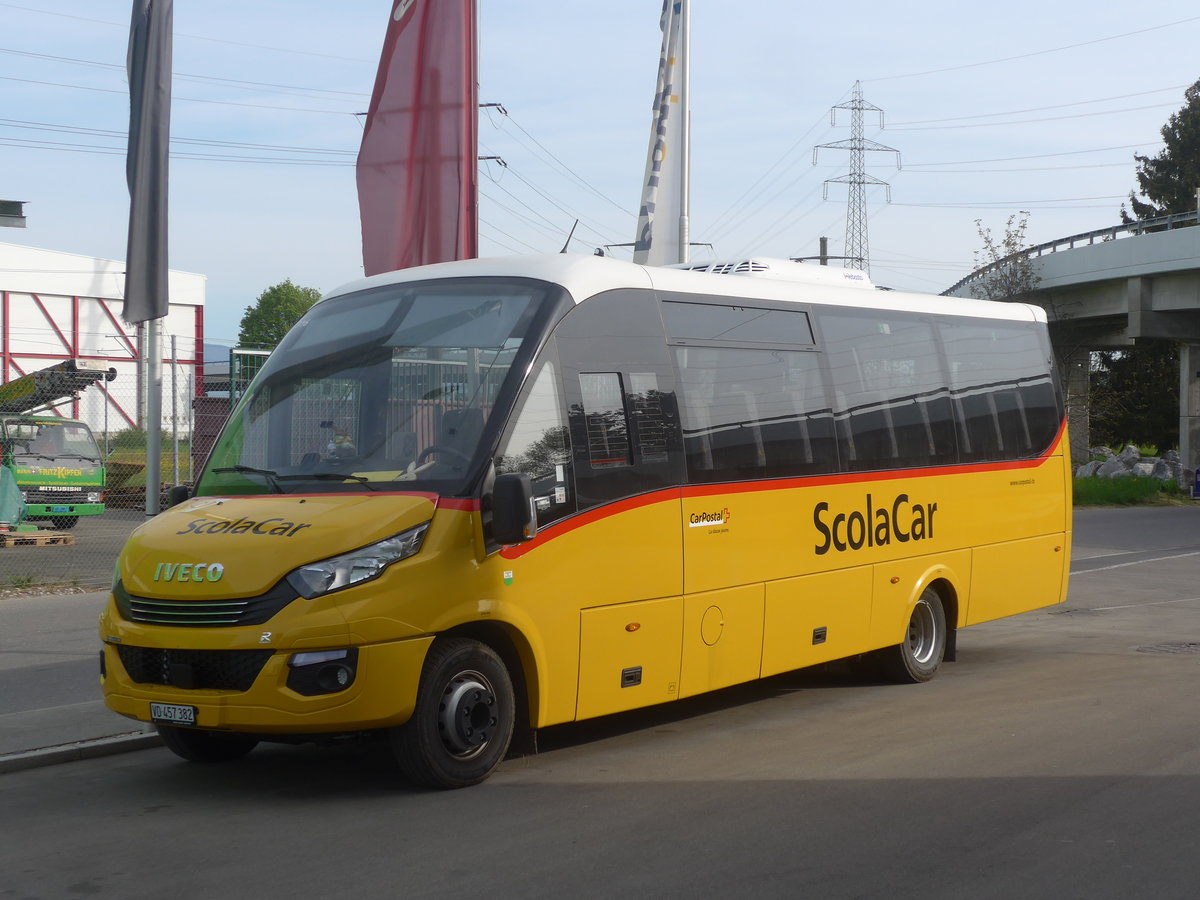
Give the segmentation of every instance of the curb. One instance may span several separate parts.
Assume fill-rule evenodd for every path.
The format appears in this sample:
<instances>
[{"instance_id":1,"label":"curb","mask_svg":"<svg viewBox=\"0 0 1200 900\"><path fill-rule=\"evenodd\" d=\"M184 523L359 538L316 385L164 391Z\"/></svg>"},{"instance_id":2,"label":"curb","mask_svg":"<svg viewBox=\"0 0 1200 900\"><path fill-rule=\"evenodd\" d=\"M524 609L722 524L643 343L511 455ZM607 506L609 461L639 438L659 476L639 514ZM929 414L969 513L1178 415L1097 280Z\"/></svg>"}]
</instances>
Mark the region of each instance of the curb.
<instances>
[{"instance_id":1,"label":"curb","mask_svg":"<svg viewBox=\"0 0 1200 900\"><path fill-rule=\"evenodd\" d=\"M112 755L125 752L161 746L162 742L157 733L133 732L101 738L81 741L0 756L0 774Z\"/></svg>"}]
</instances>

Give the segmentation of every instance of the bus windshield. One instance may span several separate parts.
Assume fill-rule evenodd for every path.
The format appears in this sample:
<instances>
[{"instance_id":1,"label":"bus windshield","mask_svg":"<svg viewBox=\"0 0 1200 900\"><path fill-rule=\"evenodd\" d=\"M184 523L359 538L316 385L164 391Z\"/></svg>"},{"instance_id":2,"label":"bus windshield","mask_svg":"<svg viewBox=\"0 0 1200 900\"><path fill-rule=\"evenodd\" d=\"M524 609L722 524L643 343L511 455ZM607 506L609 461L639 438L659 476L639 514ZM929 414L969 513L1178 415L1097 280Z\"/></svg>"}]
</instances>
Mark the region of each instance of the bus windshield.
<instances>
[{"instance_id":1,"label":"bus windshield","mask_svg":"<svg viewBox=\"0 0 1200 900\"><path fill-rule=\"evenodd\" d=\"M474 279L389 285L319 302L301 319L271 355L232 414L210 458L196 491L198 495L266 493L326 493L369 490L418 491L452 495L463 493L482 451L481 440L499 427L490 421L507 413L496 405L514 392L503 390L528 338L536 345L534 323L551 289L546 285L524 281Z\"/></svg>"}]
</instances>

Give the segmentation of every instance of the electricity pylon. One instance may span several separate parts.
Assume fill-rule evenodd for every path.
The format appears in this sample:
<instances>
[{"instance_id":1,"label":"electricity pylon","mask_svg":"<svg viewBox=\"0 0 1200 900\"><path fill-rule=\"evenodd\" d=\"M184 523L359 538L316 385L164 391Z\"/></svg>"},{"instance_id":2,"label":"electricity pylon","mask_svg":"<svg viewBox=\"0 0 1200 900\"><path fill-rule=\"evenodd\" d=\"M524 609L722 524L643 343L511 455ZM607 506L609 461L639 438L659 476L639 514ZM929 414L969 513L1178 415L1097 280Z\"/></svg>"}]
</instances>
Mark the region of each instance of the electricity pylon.
<instances>
[{"instance_id":1,"label":"electricity pylon","mask_svg":"<svg viewBox=\"0 0 1200 900\"><path fill-rule=\"evenodd\" d=\"M900 151L864 138L864 111L879 112L879 125L883 128L883 110L863 100L861 82L855 81L852 101L831 107L831 123L837 125L837 109L851 109L851 139L814 146L813 165L817 164L818 150L824 148L850 151L850 173L828 180L824 182L823 199L827 199L829 183L843 183L849 185L847 208L844 266L869 272L869 251L866 206L866 185L881 185L885 187L887 202L891 201L889 184L865 172L865 154L868 150L896 153L896 167L900 170Z\"/></svg>"}]
</instances>

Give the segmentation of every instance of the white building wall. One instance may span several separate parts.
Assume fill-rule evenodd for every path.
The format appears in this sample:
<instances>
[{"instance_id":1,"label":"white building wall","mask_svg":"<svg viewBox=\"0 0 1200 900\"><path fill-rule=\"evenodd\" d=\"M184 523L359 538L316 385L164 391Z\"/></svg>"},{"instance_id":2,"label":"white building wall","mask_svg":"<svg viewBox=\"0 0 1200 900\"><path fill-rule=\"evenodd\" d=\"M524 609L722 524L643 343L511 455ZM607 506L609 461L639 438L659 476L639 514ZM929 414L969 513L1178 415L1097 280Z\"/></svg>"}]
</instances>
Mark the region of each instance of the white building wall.
<instances>
[{"instance_id":1,"label":"white building wall","mask_svg":"<svg viewBox=\"0 0 1200 900\"><path fill-rule=\"evenodd\" d=\"M139 393L137 381L138 329L122 320L125 263L0 242L0 383L70 358L99 359L118 371L115 380L83 391L77 402L65 404L61 413L86 420L93 430L114 433L138 425ZM196 375L202 371L203 312L206 276L171 270L169 274L170 307L162 323L163 375L162 428L189 432L191 398L196 392ZM179 361L172 367L170 360L173 335ZM172 423L172 373L177 421Z\"/></svg>"}]
</instances>

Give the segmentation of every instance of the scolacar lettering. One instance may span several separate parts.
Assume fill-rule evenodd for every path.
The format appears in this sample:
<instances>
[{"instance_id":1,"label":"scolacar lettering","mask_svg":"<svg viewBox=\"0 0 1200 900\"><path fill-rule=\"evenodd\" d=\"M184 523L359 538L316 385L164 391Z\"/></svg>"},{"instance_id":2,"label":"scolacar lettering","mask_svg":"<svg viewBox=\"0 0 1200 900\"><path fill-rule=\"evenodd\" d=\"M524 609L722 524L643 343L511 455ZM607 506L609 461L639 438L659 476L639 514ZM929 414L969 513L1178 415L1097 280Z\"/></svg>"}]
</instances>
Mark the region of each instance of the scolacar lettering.
<instances>
[{"instance_id":1,"label":"scolacar lettering","mask_svg":"<svg viewBox=\"0 0 1200 900\"><path fill-rule=\"evenodd\" d=\"M886 545L931 539L934 535L934 520L938 503L912 503L908 494L899 494L888 504L879 505L873 495L867 494L862 509L838 513L829 520L830 504L823 501L814 507L813 521L821 539L814 547L817 555L823 555L833 549L839 552Z\"/></svg>"},{"instance_id":2,"label":"scolacar lettering","mask_svg":"<svg viewBox=\"0 0 1200 900\"><path fill-rule=\"evenodd\" d=\"M201 534L253 534L291 537L301 530L312 527L310 523L296 523L284 520L280 517L270 518L260 521L250 520L243 517L236 520L213 520L201 517L188 522L184 529L175 533L183 535L188 533Z\"/></svg>"}]
</instances>

